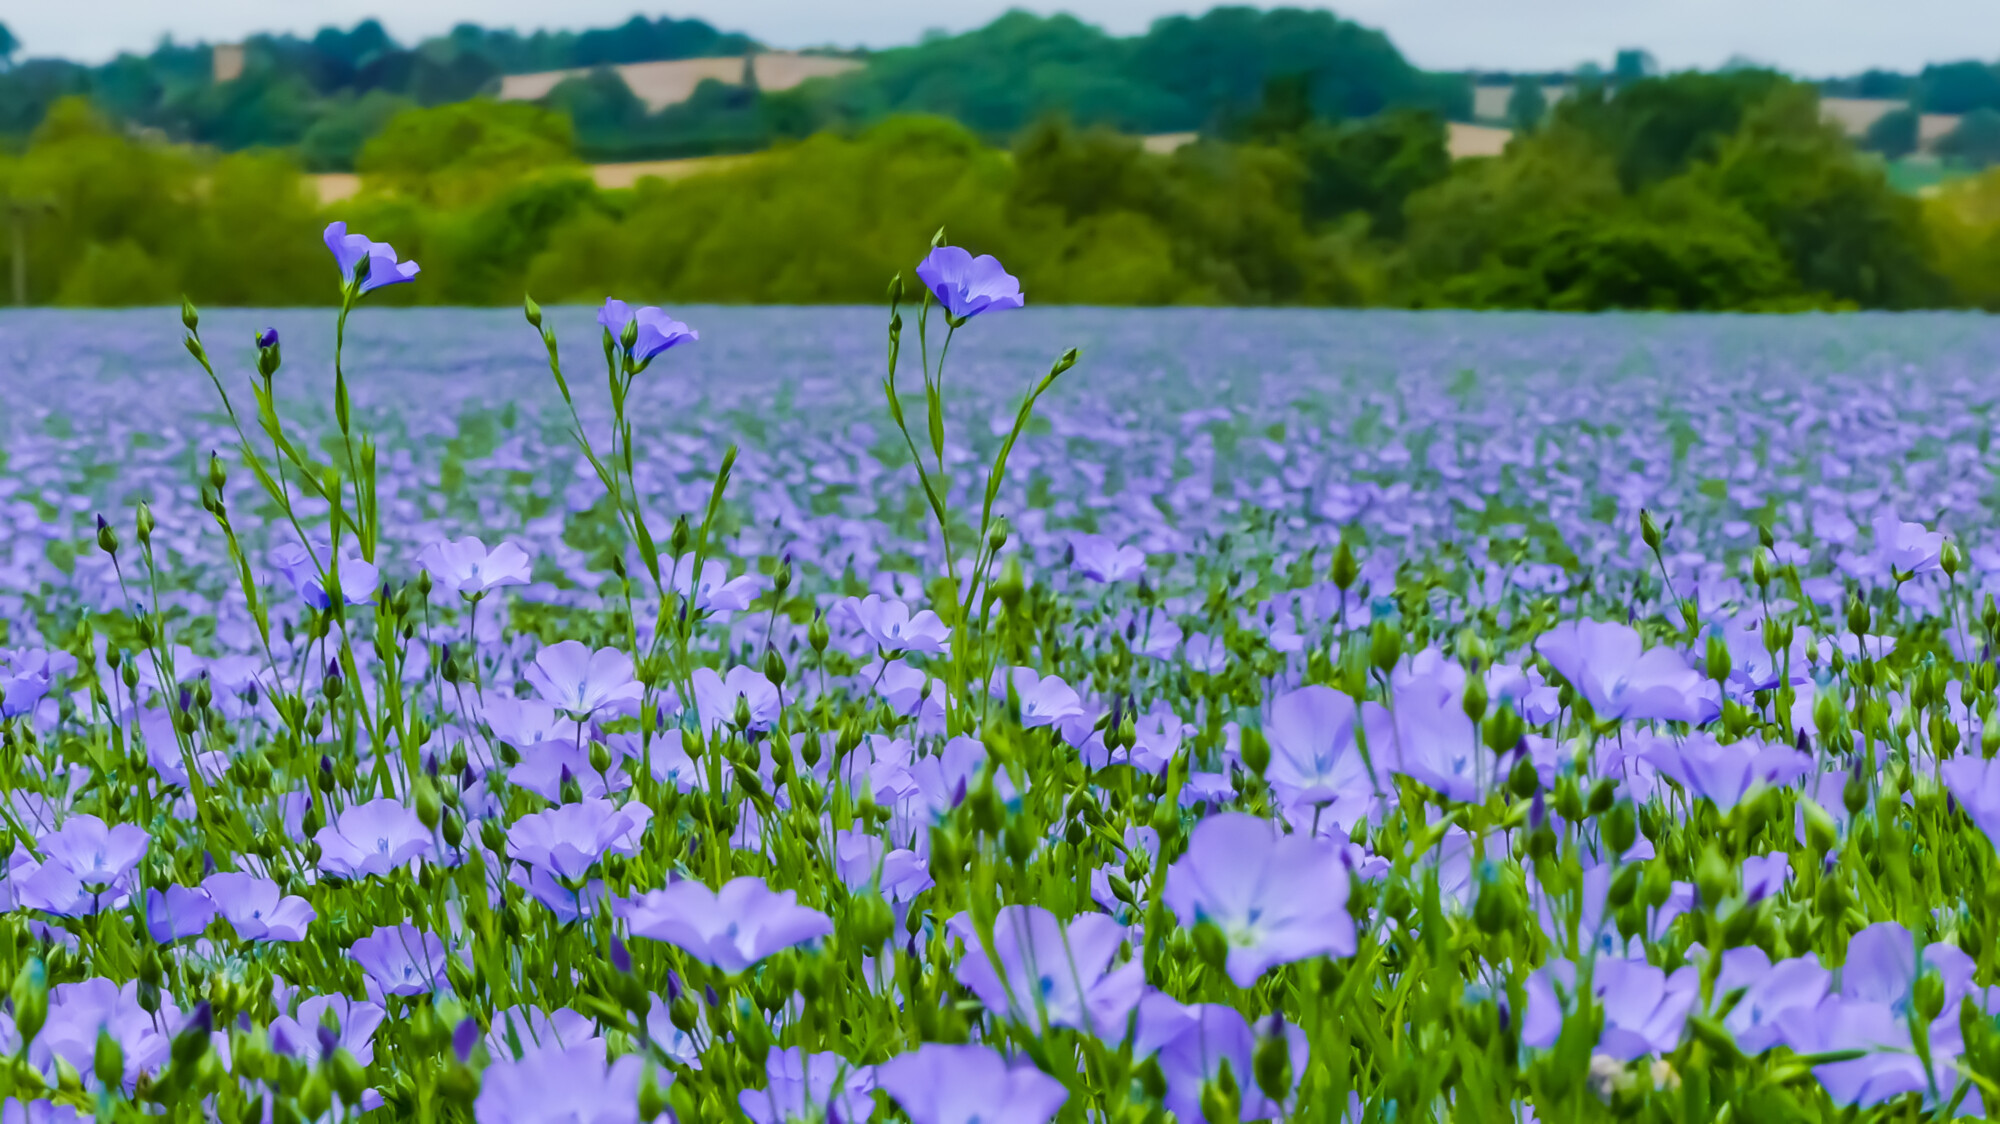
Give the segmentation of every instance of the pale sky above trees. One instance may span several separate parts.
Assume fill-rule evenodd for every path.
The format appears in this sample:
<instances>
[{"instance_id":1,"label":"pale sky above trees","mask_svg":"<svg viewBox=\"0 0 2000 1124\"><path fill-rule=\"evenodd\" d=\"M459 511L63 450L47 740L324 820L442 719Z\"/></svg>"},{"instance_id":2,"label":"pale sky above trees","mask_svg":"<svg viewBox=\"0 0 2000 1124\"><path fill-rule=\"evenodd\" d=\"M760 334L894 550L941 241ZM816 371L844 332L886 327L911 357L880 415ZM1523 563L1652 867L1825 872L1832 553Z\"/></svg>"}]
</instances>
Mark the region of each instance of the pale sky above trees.
<instances>
[{"instance_id":1,"label":"pale sky above trees","mask_svg":"<svg viewBox=\"0 0 2000 1124\"><path fill-rule=\"evenodd\" d=\"M2000 4L1992 0L1343 0L1334 10L1386 32L1417 64L1432 68L1560 69L1588 60L1607 64L1618 47L1646 47L1668 68L1719 66L1733 58L1757 61L1809 76L1849 73L1872 67L1913 70L1929 62L2000 55ZM468 19L491 26L583 28L616 24L640 9L633 0L421 0L396 4L365 0L71 0L63 4L12 5L4 18L23 44L23 53L100 61L121 50L144 50L167 32L182 40L228 41L259 30L310 32L318 27L378 16L400 40L412 41ZM667 7L644 6L645 15L699 16L726 30L742 30L776 46L892 46L913 41L929 29L966 30L1016 6L1041 11L1065 10L1119 33L1141 32L1157 15L1204 10L1200 0L1072 0L1056 3L976 0L945 6L930 0L678 0Z\"/></svg>"}]
</instances>

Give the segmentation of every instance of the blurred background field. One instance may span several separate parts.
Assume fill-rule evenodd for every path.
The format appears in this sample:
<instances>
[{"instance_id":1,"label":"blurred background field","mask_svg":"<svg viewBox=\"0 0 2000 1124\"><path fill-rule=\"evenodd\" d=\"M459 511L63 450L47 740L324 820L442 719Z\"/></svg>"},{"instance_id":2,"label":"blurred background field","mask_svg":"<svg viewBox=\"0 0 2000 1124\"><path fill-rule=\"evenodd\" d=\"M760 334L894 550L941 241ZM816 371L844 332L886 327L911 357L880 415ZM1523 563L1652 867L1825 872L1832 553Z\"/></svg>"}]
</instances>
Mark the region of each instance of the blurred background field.
<instances>
[{"instance_id":1,"label":"blurred background field","mask_svg":"<svg viewBox=\"0 0 2000 1124\"><path fill-rule=\"evenodd\" d=\"M1545 563L1629 547L1602 496L1648 495L1678 511L1685 533L1715 555L1749 547L1764 522L1824 526L1826 496L1892 497L1906 509L1946 512L1970 551L2000 559L2000 487L1983 465L2000 399L2000 320L1963 313L1750 316L1210 308L1125 309L1032 307L1009 315L1006 332L962 332L954 346L950 429L972 444L1006 429L1024 384L1053 351L1079 346L1091 369L1048 406L1024 442L1015 527L1059 553L1062 529L1090 530L1180 550L1199 532L1266 510L1289 511L1285 535L1338 526L1399 556L1507 528ZM740 443L745 495L732 535L825 538L809 550L851 550L843 535L899 553L924 542L927 508L900 480L902 447L880 409L883 314L879 307L755 308L690 306L676 310L703 333L699 345L674 350L672 376L638 381L632 411L666 511L702 503L723 448ZM108 564L93 550L94 514L146 498L188 554L162 564L226 581L201 528L196 480L234 433L181 352L176 309L0 311L0 509L11 513L0 559L16 590L71 591L76 564L109 581ZM406 558L437 535L503 532L540 556L580 562L611 543L537 339L515 309L373 309L349 333L346 356L358 414L382 439L386 497L394 493L393 551ZM286 343L279 401L290 417L328 433L333 324L324 309L210 311L201 327L225 373L248 370L254 333L275 326ZM571 377L601 361L592 308L549 308ZM578 395L585 425L599 432L610 420L602 395Z\"/></svg>"},{"instance_id":2,"label":"blurred background field","mask_svg":"<svg viewBox=\"0 0 2000 1124\"><path fill-rule=\"evenodd\" d=\"M1118 37L1073 17L1013 12L973 31L886 50L780 51L700 20L644 17L600 30L524 33L463 24L440 38L400 44L378 22L200 46L173 42L94 65L44 58L0 32L0 201L8 301L79 306L159 304L186 294L205 304L282 305L329 301L313 234L334 217L395 244L425 267L426 282L383 299L482 305L623 295L676 302L801 303L869 301L941 224L966 246L1003 257L1035 301L1113 305L1244 304L1567 309L1773 310L2000 306L2000 112L2000 70L1981 60L1808 79L1750 65L1665 73L1639 48L1559 73L1437 72L1414 67L1387 36L1323 10L1219 8Z\"/></svg>"}]
</instances>

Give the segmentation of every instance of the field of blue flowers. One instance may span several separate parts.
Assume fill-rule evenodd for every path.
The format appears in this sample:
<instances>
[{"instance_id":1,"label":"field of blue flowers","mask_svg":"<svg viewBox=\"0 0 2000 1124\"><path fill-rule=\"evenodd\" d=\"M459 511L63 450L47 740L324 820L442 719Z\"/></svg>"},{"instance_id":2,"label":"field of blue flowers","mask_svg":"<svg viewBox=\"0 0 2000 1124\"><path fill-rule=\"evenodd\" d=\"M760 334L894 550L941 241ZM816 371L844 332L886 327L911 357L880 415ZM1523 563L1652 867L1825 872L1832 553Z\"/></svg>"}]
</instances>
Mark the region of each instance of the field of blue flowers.
<instances>
[{"instance_id":1,"label":"field of blue flowers","mask_svg":"<svg viewBox=\"0 0 2000 1124\"><path fill-rule=\"evenodd\" d=\"M1030 310L1000 263L940 243L890 289L886 310L566 309L510 314L371 311L369 291L424 278L392 248L329 227L339 314L18 314L0 320L0 833L1 1121L476 1121L480 1124L1233 1122L1918 1120L1980 1115L2000 1089L2000 720L2000 519L1990 445L2000 417L2000 331L1978 318L1606 319L1261 312Z\"/></svg>"}]
</instances>

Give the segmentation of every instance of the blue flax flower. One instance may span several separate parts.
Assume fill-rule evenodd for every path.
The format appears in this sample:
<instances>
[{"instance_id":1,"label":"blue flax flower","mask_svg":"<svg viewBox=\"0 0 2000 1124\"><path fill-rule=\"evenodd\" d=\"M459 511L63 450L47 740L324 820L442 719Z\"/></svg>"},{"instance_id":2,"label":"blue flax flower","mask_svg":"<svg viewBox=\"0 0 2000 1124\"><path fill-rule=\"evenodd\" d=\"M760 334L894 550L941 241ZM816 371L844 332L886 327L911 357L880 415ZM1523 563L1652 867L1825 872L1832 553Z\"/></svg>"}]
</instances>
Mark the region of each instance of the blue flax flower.
<instances>
[{"instance_id":1,"label":"blue flax flower","mask_svg":"<svg viewBox=\"0 0 2000 1124\"><path fill-rule=\"evenodd\" d=\"M616 339L620 339L627 325L637 319L637 330L631 358L636 362L643 363L682 343L699 340L699 333L673 318L658 307L646 306L634 310L624 301L608 298L598 314L598 322Z\"/></svg>"},{"instance_id":2,"label":"blue flax flower","mask_svg":"<svg viewBox=\"0 0 2000 1124\"><path fill-rule=\"evenodd\" d=\"M970 914L960 913L948 925L949 932L964 941L967 952L956 968L959 982L973 992L988 1009L1035 1028L1066 1027L1086 1030L1110 1045L1123 1040L1129 1015L1145 990L1144 966L1136 961L1113 967L1112 963L1127 935L1125 928L1107 914L1080 915L1065 926L1048 909L1030 905L1010 905L1000 909L994 924L991 952L983 948Z\"/></svg>"},{"instance_id":3,"label":"blue flax flower","mask_svg":"<svg viewBox=\"0 0 2000 1124\"><path fill-rule=\"evenodd\" d=\"M633 935L671 943L702 962L735 974L785 948L831 934L834 928L828 916L797 904L794 891L772 891L759 876L743 876L729 881L718 893L697 881L682 881L633 899L621 909Z\"/></svg>"},{"instance_id":4,"label":"blue flax flower","mask_svg":"<svg viewBox=\"0 0 2000 1124\"><path fill-rule=\"evenodd\" d=\"M1024 303L1018 279L1007 273L998 260L990 255L974 256L964 249L952 245L934 248L916 268L917 275L953 318L961 321L985 311L1022 308Z\"/></svg>"},{"instance_id":5,"label":"blue flax flower","mask_svg":"<svg viewBox=\"0 0 2000 1124\"><path fill-rule=\"evenodd\" d=\"M416 261L399 262L394 248L386 243L372 241L363 235L348 233L345 222L336 221L325 227L324 240L337 262L344 284L353 280L357 268L364 259L369 263L368 276L362 281L359 292L364 294L387 285L411 281L421 271Z\"/></svg>"},{"instance_id":6,"label":"blue flax flower","mask_svg":"<svg viewBox=\"0 0 2000 1124\"><path fill-rule=\"evenodd\" d=\"M929 1043L877 1066L877 1084L901 1106L913 1124L1047 1124L1067 1098L1063 1083L1030 1065L1012 1065L997 1051L986 1045L948 1045Z\"/></svg>"},{"instance_id":7,"label":"blue flax flower","mask_svg":"<svg viewBox=\"0 0 2000 1124\"><path fill-rule=\"evenodd\" d=\"M1280 834L1270 822L1247 814L1230 812L1204 819L1192 832L1187 852L1168 869L1164 890L1165 902L1185 927L1208 921L1218 926L1227 942L1227 973L1239 987L1249 987L1270 967L1322 955L1350 956L1356 949L1356 930L1346 907L1348 878L1335 847L1319 839Z\"/></svg>"},{"instance_id":8,"label":"blue flax flower","mask_svg":"<svg viewBox=\"0 0 2000 1124\"><path fill-rule=\"evenodd\" d=\"M599 1037L564 1046L551 1046L528 1050L519 1060L497 1060L485 1071L473 1112L477 1124L638 1124L638 1099L644 1063L638 1054L628 1054L608 1062L605 1041ZM671 1071L660 1071L656 1080L671 1080Z\"/></svg>"}]
</instances>

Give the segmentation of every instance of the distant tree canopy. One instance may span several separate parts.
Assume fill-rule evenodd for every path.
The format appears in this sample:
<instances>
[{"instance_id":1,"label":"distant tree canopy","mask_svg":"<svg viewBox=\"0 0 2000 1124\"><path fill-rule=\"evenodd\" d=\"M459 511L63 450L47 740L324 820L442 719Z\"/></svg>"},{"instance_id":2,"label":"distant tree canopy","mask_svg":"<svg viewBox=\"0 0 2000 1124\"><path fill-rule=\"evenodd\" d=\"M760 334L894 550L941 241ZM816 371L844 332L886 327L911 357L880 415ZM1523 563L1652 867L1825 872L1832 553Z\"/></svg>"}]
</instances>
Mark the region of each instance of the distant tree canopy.
<instances>
[{"instance_id":1,"label":"distant tree canopy","mask_svg":"<svg viewBox=\"0 0 2000 1124\"><path fill-rule=\"evenodd\" d=\"M1966 113L1953 131L1938 141L1937 148L1940 154L1955 157L1973 167L1982 169L2000 163L2000 110L1982 107Z\"/></svg>"},{"instance_id":2,"label":"distant tree canopy","mask_svg":"<svg viewBox=\"0 0 2000 1124\"><path fill-rule=\"evenodd\" d=\"M1976 61L1963 61L1953 63L1927 66L1918 78L1919 99L1926 112L1942 114L1964 114L1980 108L2000 109L2000 71L1991 65Z\"/></svg>"},{"instance_id":3,"label":"distant tree canopy","mask_svg":"<svg viewBox=\"0 0 2000 1124\"><path fill-rule=\"evenodd\" d=\"M1771 71L1741 70L1721 73L1683 72L1621 86L1614 97L1603 85L1587 86L1558 105L1554 115L1559 124L1591 134L1614 157L1621 182L1629 191L1676 175L1695 161L1715 156L1723 142L1739 128L1748 110L1790 81Z\"/></svg>"},{"instance_id":4,"label":"distant tree canopy","mask_svg":"<svg viewBox=\"0 0 2000 1124\"><path fill-rule=\"evenodd\" d=\"M1864 138L1864 147L1892 160L1908 156L1917 150L1920 139L1920 116L1914 109L1902 108L1886 113L1869 125Z\"/></svg>"},{"instance_id":5,"label":"distant tree canopy","mask_svg":"<svg viewBox=\"0 0 2000 1124\"><path fill-rule=\"evenodd\" d=\"M414 89L360 83L404 55L376 26L314 38L352 85L316 94L310 74L262 65L221 86L207 81L208 52L176 47L98 69L25 61L0 81L47 104L0 162L0 194L40 202L23 228L29 296L34 303L164 303L184 292L209 303L279 304L332 299L332 277L316 232L337 217L423 263L425 283L380 293L382 303L513 303L526 288L549 300L861 301L877 298L883 275L906 267L941 223L960 244L999 254L1039 302L1443 305L1511 308L1720 310L2000 305L2000 191L1989 176L1921 202L1892 188L1882 163L1822 119L1816 89L1758 69L1587 82L1494 157L1452 161L1447 150L1449 99L1425 101L1436 80L1399 62L1379 37L1321 14L1223 10L1122 40L1072 20L1012 14L978 31L883 55L863 72L772 94L745 82L704 82L685 103L650 113L610 66L584 67L537 104L476 97L428 106ZM763 155L625 189L598 188L582 161L764 149ZM254 149L235 154L160 139L113 106L149 104ZM331 209L317 206L298 165L358 168L361 191ZM1969 160L2000 148L2000 112L1975 108L1946 148ZM1190 120L1199 139L1159 153L1130 134ZM967 119L895 112L906 103L947 106ZM418 51L450 75L453 55L435 40Z\"/></svg>"},{"instance_id":6,"label":"distant tree canopy","mask_svg":"<svg viewBox=\"0 0 2000 1124\"><path fill-rule=\"evenodd\" d=\"M1513 129L1520 132L1529 132L1538 127L1548 113L1549 104L1540 79L1524 76L1516 80L1508 101L1506 113L1508 122Z\"/></svg>"},{"instance_id":7,"label":"distant tree canopy","mask_svg":"<svg viewBox=\"0 0 2000 1124\"><path fill-rule=\"evenodd\" d=\"M364 142L400 107L445 105L493 92L504 74L564 68L585 72L550 93L543 104L572 116L581 151L591 159L635 159L751 150L827 128L861 128L894 114L926 113L952 117L997 143L1049 113L1128 132L1227 131L1258 106L1268 82L1287 75L1301 82L1311 114L1328 119L1368 117L1391 107L1424 109L1450 119L1468 115L1471 94L1463 78L1417 70L1381 34L1321 11L1226 7L1160 20L1143 36L1120 38L1068 16L1042 17L1015 10L976 30L869 55L860 71L774 94L734 81L703 89L685 103L649 114L605 67L623 63L753 53L759 44L697 20L635 18L616 28L528 35L464 24L411 48L396 42L377 20L306 36L262 35L245 40L245 73L231 82L213 83L210 49L164 44L149 55L125 55L101 67L35 62L0 73L0 147L19 147L57 98L84 93L113 118L221 149L292 147L316 171L351 168Z\"/></svg>"},{"instance_id":8,"label":"distant tree canopy","mask_svg":"<svg viewBox=\"0 0 2000 1124\"><path fill-rule=\"evenodd\" d=\"M426 202L462 203L483 194L492 183L577 163L572 123L562 115L532 104L479 100L401 113L363 147L356 164L360 172L391 191Z\"/></svg>"},{"instance_id":9,"label":"distant tree canopy","mask_svg":"<svg viewBox=\"0 0 2000 1124\"><path fill-rule=\"evenodd\" d=\"M1541 134L1516 140L1503 159L1461 162L1448 178L1410 197L1402 252L1412 275L1410 292L1419 302L1497 307L1719 309L1851 305L1902 309L1950 301L1917 201L1892 189L1881 169L1859 157L1844 135L1821 120L1814 91L1773 75L1739 72L1727 75L1676 75L1633 83L1612 100L1586 94L1561 105Z\"/></svg>"},{"instance_id":10,"label":"distant tree canopy","mask_svg":"<svg viewBox=\"0 0 2000 1124\"><path fill-rule=\"evenodd\" d=\"M1079 123L1139 133L1212 129L1257 107L1273 77L1297 76L1307 81L1312 112L1325 117L1368 116L1390 106L1419 107L1462 119L1470 111L1470 90L1457 76L1432 75L1411 66L1384 36L1321 11L1224 7L1198 17L1163 17L1143 36L1121 40L1068 16L1039 17L1017 10L976 31L872 55L866 69L823 84L818 101L832 120L865 121L893 112L925 112L950 116L985 134L1008 134L1051 112L1060 112Z\"/></svg>"},{"instance_id":11,"label":"distant tree canopy","mask_svg":"<svg viewBox=\"0 0 2000 1124\"><path fill-rule=\"evenodd\" d=\"M58 98L88 95L102 111L127 123L161 130L173 137L226 149L296 146L303 161L313 168L350 168L362 144L398 107L459 102L495 89L502 74L645 61L746 53L757 46L747 35L721 32L703 21L635 18L616 28L526 35L465 25L411 48L397 43L377 20L365 20L349 29L325 28L311 36L257 35L244 40L245 68L241 78L215 84L210 48L166 43L145 55L125 54L97 68L53 60L34 60L9 68L0 50L0 148L20 146Z\"/></svg>"}]
</instances>

